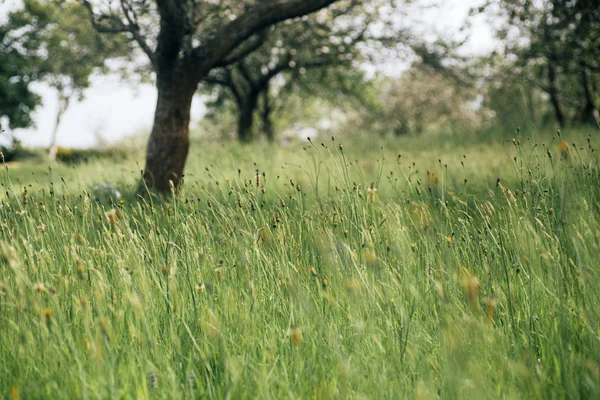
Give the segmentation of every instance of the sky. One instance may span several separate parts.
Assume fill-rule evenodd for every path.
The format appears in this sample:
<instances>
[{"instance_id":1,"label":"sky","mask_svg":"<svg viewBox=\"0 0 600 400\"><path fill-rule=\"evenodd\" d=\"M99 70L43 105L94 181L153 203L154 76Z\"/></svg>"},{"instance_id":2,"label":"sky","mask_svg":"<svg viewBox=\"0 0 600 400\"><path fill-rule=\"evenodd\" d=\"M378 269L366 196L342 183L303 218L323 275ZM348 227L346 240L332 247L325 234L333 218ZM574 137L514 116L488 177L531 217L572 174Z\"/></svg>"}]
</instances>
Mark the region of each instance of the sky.
<instances>
[{"instance_id":1,"label":"sky","mask_svg":"<svg viewBox=\"0 0 600 400\"><path fill-rule=\"evenodd\" d=\"M156 101L156 90L152 84L138 84L134 85L122 82L117 76L93 76L92 86L87 90L83 101L73 103L64 115L59 129L57 141L59 146L79 148L92 147L125 139L131 135L147 134L151 128ZM464 25L469 9L482 3L482 0L428 0L428 3L438 5L411 16L423 33L451 35L460 35L459 30ZM42 97L43 104L34 111L35 128L17 130L13 133L24 145L32 147L48 147L56 116L57 105L56 92L44 84L38 83L31 87ZM493 46L492 34L483 16L473 21L472 33L464 48L465 53L480 54L489 51ZM192 105L192 125L202 118L205 108L200 99L196 98ZM19 0L0 0L0 23L11 4L15 4Z\"/></svg>"}]
</instances>

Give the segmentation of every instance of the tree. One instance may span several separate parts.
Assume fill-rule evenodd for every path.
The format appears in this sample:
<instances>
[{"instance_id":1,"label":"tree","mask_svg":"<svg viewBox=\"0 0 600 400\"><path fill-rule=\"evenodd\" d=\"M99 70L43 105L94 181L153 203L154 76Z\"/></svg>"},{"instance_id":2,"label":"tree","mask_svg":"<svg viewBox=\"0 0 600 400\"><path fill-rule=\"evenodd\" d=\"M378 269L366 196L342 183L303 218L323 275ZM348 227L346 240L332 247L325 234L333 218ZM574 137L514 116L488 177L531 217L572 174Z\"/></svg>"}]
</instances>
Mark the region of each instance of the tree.
<instances>
[{"instance_id":1,"label":"tree","mask_svg":"<svg viewBox=\"0 0 600 400\"><path fill-rule=\"evenodd\" d=\"M278 87L291 84L290 80L306 78L306 71L315 68L322 68L334 73L342 70L355 68L353 64L357 58L356 44L368 39L365 34L373 17L354 1L350 6L330 7L317 15L307 16L295 22L289 20L266 33L264 43L255 51L233 65L212 70L203 80L203 86L214 95L213 106L217 107L232 98L237 108L237 132L239 140L246 142L253 140L255 131L254 116L260 106L263 132L269 141L274 140L274 132L271 120L272 106L271 93L274 79L282 76L283 82L278 82ZM332 75L331 81L336 81ZM279 90L280 95L285 91Z\"/></svg>"},{"instance_id":2,"label":"tree","mask_svg":"<svg viewBox=\"0 0 600 400\"><path fill-rule=\"evenodd\" d=\"M236 62L255 50L261 43L262 32L270 26L285 20L310 14L332 4L337 0L233 0L225 1L203 0L131 0L107 1L78 0L88 11L93 24L99 32L114 33L125 33L138 44L148 57L155 72L158 97L153 126L148 143L143 179L144 185L151 190L166 193L180 184L189 148L189 126L191 102L199 83L213 68L225 66Z\"/></svg>"},{"instance_id":3,"label":"tree","mask_svg":"<svg viewBox=\"0 0 600 400\"><path fill-rule=\"evenodd\" d=\"M0 132L3 127L3 120L8 122L8 127L12 129L29 127L33 122L30 115L33 110L40 102L40 97L30 90L29 86L31 82L37 78L36 64L38 60L28 57L18 43L20 38L25 34L19 21L9 20L0 27Z\"/></svg>"},{"instance_id":4,"label":"tree","mask_svg":"<svg viewBox=\"0 0 600 400\"><path fill-rule=\"evenodd\" d=\"M566 2L561 0L543 0L535 2L527 0L496 0L488 2L487 8L492 8L494 16L501 16L507 22L496 31L497 35L505 44L505 56L514 60L514 67L529 80L531 86L543 90L548 97L556 120L559 127L565 126L569 121L574 121L598 123L595 96L591 75L598 72L597 60L600 59L600 9L594 0L575 0Z\"/></svg>"},{"instance_id":5,"label":"tree","mask_svg":"<svg viewBox=\"0 0 600 400\"><path fill-rule=\"evenodd\" d=\"M50 144L50 158L54 159L57 150L56 139L61 120L73 97L82 98L86 89L90 86L90 77L93 73L110 71L106 64L107 60L130 54L129 41L116 37L102 38L90 24L86 11L74 1L55 1L23 0L23 7L8 14L9 24L21 27L24 32L15 42L24 52L25 56L33 60L37 74L37 80L44 81L57 92L58 106L55 123Z\"/></svg>"}]
</instances>

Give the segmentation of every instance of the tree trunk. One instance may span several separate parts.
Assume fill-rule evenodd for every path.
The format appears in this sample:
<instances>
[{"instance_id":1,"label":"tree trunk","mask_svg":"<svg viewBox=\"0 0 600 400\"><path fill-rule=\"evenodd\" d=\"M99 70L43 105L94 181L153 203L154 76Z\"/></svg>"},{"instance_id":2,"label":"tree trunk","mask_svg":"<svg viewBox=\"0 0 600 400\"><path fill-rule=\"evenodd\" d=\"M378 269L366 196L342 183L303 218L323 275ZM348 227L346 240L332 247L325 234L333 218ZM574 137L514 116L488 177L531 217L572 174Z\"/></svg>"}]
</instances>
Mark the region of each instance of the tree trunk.
<instances>
[{"instance_id":1,"label":"tree trunk","mask_svg":"<svg viewBox=\"0 0 600 400\"><path fill-rule=\"evenodd\" d=\"M143 176L143 181L147 188L155 190L161 193L167 193L173 188L177 188L182 178L189 147L189 124L192 98L197 86L197 84L184 81L168 80L157 78L158 96L153 126L148 143L146 158L146 166ZM145 188L140 186L140 192L145 192Z\"/></svg>"},{"instance_id":2,"label":"tree trunk","mask_svg":"<svg viewBox=\"0 0 600 400\"><path fill-rule=\"evenodd\" d=\"M558 92L557 80L555 68L551 60L548 64L549 93L550 99L552 104L557 122L560 128L563 128L565 124L565 119L561 104L560 103Z\"/></svg>"},{"instance_id":3,"label":"tree trunk","mask_svg":"<svg viewBox=\"0 0 600 400\"><path fill-rule=\"evenodd\" d=\"M239 109L238 122L238 139L242 142L246 143L251 142L254 138L253 126L254 124L254 113L258 105L258 94L252 93L251 94L242 99L238 105Z\"/></svg>"},{"instance_id":4,"label":"tree trunk","mask_svg":"<svg viewBox=\"0 0 600 400\"><path fill-rule=\"evenodd\" d=\"M261 116L262 120L263 130L265 134L268 141L272 143L274 140L274 130L272 124L271 118L271 114L272 110L269 95L269 91L268 87L263 93L263 107Z\"/></svg>"},{"instance_id":5,"label":"tree trunk","mask_svg":"<svg viewBox=\"0 0 600 400\"><path fill-rule=\"evenodd\" d=\"M600 121L598 117L598 111L596 105L595 98L592 86L590 82L588 72L585 66L581 64L581 73L582 85L584 90L585 100L585 105L582 111L582 121L583 123L600 127Z\"/></svg>"},{"instance_id":6,"label":"tree trunk","mask_svg":"<svg viewBox=\"0 0 600 400\"><path fill-rule=\"evenodd\" d=\"M58 147L56 143L57 139L58 131L62 118L67 109L69 105L70 100L70 96L65 94L59 89L58 98L58 108L55 123L52 134L49 149L49 160L53 162L56 158L58 150Z\"/></svg>"}]
</instances>

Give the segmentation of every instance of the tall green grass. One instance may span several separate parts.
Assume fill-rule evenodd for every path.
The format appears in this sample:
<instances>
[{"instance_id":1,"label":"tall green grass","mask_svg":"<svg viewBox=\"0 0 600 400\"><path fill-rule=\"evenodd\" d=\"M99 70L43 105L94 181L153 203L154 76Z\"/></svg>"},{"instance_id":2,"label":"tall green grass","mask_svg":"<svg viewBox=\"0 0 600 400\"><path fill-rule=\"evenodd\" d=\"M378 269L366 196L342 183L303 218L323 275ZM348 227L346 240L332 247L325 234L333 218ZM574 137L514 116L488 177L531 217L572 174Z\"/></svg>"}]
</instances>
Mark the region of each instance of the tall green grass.
<instances>
[{"instance_id":1,"label":"tall green grass","mask_svg":"<svg viewBox=\"0 0 600 400\"><path fill-rule=\"evenodd\" d=\"M135 159L125 163L126 172L105 171L94 162L71 170L55 166L53 172L5 170L0 178L6 193L0 211L0 398L367 398L595 398L600 396L600 262L600 177L595 140L579 137L574 145L558 137L542 142L521 137L488 145L456 143L451 147L415 142L358 143L318 142L290 148L213 146L209 152L192 154L183 189L166 199L134 197L134 185L139 173ZM96 203L89 189L101 174L114 178L129 195L123 202Z\"/></svg>"}]
</instances>

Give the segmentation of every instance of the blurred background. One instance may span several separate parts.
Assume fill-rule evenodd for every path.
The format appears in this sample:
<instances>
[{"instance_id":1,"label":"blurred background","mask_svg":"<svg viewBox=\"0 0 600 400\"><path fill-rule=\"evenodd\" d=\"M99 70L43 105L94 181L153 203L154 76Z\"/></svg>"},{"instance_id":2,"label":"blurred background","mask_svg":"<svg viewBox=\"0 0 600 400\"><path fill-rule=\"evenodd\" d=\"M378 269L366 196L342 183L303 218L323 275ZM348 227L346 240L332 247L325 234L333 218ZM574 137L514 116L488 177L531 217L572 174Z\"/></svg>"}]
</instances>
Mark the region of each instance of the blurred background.
<instances>
[{"instance_id":1,"label":"blurred background","mask_svg":"<svg viewBox=\"0 0 600 400\"><path fill-rule=\"evenodd\" d=\"M558 129L600 129L597 102L600 89L600 10L595 1L428 0L385 1L371 0L341 12L329 9L270 28L267 38L257 50L233 65L214 69L199 86L192 107L191 135L204 140L261 141L285 144L311 136L459 138L485 140L500 136L509 138L518 129L554 132ZM74 149L106 148L128 142L143 146L152 124L156 100L153 74L142 52L123 35L98 34L91 24L85 9L76 1L11 0L0 3L0 123L3 130L1 144L6 157L23 148L45 149L51 158Z\"/></svg>"}]
</instances>

